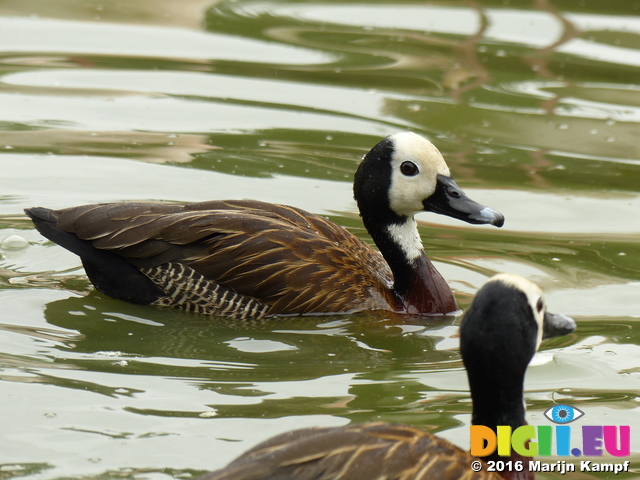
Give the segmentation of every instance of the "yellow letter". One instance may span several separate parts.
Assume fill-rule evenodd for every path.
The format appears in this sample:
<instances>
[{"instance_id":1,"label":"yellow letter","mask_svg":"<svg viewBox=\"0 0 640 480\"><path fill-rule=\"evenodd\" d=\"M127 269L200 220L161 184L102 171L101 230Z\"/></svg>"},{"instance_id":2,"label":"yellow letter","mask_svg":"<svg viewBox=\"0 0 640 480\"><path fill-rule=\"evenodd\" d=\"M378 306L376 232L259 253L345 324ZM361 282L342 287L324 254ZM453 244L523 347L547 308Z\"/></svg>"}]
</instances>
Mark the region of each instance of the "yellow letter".
<instances>
[{"instance_id":1,"label":"yellow letter","mask_svg":"<svg viewBox=\"0 0 640 480\"><path fill-rule=\"evenodd\" d=\"M499 425L497 428L498 450L498 456L511 457L511 426Z\"/></svg>"},{"instance_id":2,"label":"yellow letter","mask_svg":"<svg viewBox=\"0 0 640 480\"><path fill-rule=\"evenodd\" d=\"M517 428L513 433L511 440L511 444L514 450L519 454L526 457L533 457L538 455L538 447L537 442L533 441L535 438L535 427L531 425L525 425Z\"/></svg>"},{"instance_id":3,"label":"yellow letter","mask_svg":"<svg viewBox=\"0 0 640 480\"><path fill-rule=\"evenodd\" d=\"M496 448L496 433L488 427L481 425L470 425L470 455L478 457L484 457L493 453Z\"/></svg>"}]
</instances>

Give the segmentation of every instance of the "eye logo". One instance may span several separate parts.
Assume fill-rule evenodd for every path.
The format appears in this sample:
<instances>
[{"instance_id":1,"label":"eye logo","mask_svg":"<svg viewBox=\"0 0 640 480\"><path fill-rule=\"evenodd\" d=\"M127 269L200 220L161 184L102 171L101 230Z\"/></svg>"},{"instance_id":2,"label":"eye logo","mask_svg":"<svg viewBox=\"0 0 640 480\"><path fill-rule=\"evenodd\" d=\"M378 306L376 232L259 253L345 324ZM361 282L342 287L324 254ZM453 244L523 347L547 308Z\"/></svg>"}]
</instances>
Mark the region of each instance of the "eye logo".
<instances>
[{"instance_id":1,"label":"eye logo","mask_svg":"<svg viewBox=\"0 0 640 480\"><path fill-rule=\"evenodd\" d=\"M584 414L580 409L571 406L559 404L549 408L543 414L550 420L555 423L562 424L566 424L574 421L583 416Z\"/></svg>"}]
</instances>

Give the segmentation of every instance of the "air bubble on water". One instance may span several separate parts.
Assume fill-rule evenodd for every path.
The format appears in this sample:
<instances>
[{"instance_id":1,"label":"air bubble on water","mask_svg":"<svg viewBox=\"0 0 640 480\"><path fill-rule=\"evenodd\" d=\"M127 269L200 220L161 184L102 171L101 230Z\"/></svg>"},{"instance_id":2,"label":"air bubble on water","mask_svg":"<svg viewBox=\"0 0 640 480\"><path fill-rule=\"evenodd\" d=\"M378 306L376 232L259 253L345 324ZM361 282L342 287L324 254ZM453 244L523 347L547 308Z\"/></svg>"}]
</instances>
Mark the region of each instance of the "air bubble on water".
<instances>
[{"instance_id":1,"label":"air bubble on water","mask_svg":"<svg viewBox=\"0 0 640 480\"><path fill-rule=\"evenodd\" d=\"M19 235L14 234L6 237L0 243L0 249L5 250L19 250L28 247L29 243L25 238Z\"/></svg>"}]
</instances>

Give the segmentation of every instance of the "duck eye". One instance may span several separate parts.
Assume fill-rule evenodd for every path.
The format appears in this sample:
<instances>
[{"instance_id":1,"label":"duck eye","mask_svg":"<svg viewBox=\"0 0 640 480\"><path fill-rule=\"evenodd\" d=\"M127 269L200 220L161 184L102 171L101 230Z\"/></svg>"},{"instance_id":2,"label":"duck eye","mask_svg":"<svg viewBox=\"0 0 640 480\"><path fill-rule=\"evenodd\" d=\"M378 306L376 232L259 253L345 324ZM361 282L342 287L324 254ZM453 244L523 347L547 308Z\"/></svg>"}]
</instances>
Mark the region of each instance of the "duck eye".
<instances>
[{"instance_id":1,"label":"duck eye","mask_svg":"<svg viewBox=\"0 0 640 480\"><path fill-rule=\"evenodd\" d=\"M544 304L542 298L539 298L536 305L537 311L539 313L541 313L544 307Z\"/></svg>"},{"instance_id":2,"label":"duck eye","mask_svg":"<svg viewBox=\"0 0 640 480\"><path fill-rule=\"evenodd\" d=\"M406 176L414 176L418 174L419 172L417 165L410 161L406 161L401 164L400 169L402 174Z\"/></svg>"}]
</instances>

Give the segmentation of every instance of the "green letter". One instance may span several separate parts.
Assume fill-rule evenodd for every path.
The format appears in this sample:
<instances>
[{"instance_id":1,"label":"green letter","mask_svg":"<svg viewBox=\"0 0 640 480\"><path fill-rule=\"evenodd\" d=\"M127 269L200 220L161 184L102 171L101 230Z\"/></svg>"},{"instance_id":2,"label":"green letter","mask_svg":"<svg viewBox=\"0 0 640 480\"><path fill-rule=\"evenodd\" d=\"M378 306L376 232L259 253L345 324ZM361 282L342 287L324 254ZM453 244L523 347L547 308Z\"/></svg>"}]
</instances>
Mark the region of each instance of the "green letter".
<instances>
[{"instance_id":1,"label":"green letter","mask_svg":"<svg viewBox=\"0 0 640 480\"><path fill-rule=\"evenodd\" d=\"M549 425L537 426L538 438L538 456L552 456L552 434L553 430L552 426Z\"/></svg>"},{"instance_id":2,"label":"green letter","mask_svg":"<svg viewBox=\"0 0 640 480\"><path fill-rule=\"evenodd\" d=\"M535 438L535 427L531 425L524 425L519 427L512 433L511 444L514 450L519 454L526 457L533 457L538 455L538 446L537 442L533 441Z\"/></svg>"}]
</instances>

